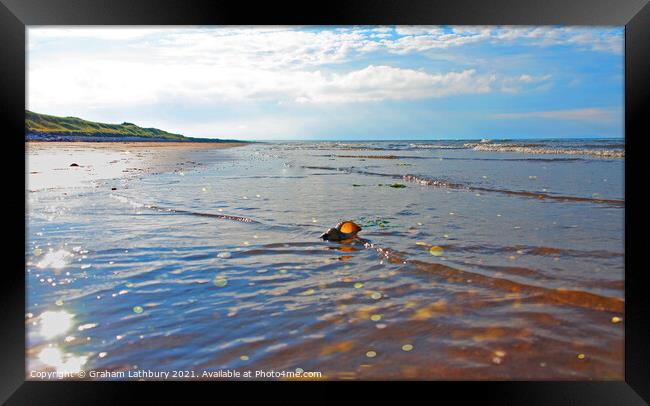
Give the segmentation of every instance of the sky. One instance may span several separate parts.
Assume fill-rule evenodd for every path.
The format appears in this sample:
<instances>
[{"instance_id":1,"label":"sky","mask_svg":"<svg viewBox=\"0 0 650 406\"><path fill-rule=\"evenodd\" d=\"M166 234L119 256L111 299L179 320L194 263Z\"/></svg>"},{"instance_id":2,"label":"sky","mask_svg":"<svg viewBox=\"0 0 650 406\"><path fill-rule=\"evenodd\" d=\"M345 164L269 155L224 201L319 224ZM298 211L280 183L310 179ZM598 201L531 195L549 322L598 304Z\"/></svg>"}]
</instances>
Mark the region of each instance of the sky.
<instances>
[{"instance_id":1,"label":"sky","mask_svg":"<svg viewBox=\"0 0 650 406\"><path fill-rule=\"evenodd\" d=\"M27 109L40 113L111 123L129 122L194 137L258 140L381 140L563 138L611 138L624 136L624 27L521 26L439 26L141 27L67 27L29 26L27 36Z\"/></svg>"}]
</instances>

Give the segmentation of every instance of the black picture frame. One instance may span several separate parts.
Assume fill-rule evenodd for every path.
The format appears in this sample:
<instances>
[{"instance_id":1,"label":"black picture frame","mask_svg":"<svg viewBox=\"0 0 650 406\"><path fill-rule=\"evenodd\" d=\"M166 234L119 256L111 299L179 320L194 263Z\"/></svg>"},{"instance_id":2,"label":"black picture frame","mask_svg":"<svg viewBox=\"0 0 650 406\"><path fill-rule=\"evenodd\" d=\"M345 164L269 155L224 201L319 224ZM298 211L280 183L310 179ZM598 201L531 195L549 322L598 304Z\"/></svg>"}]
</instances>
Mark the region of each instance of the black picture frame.
<instances>
[{"instance_id":1,"label":"black picture frame","mask_svg":"<svg viewBox=\"0 0 650 406\"><path fill-rule=\"evenodd\" d=\"M309 24L324 25L373 24L526 25L610 25L625 26L625 173L626 195L625 224L625 381L559 382L431 382L414 386L436 399L451 395L453 405L470 399L489 404L505 404L640 405L650 401L650 305L645 274L647 270L640 258L643 227L641 220L642 203L632 196L642 193L644 139L650 135L645 120L649 116L650 96L648 81L650 77L650 7L647 0L545 0L494 0L490 1L450 0L400 0L332 1L317 3L224 1L138 0L0 0L0 108L5 166L3 187L6 197L4 245L5 259L2 272L0 318L1 327L0 400L9 404L112 404L130 400L134 390L152 390L151 383L117 382L43 382L25 381L25 223L17 212L25 208L24 147L25 73L25 30L27 25L177 25L266 24L272 25ZM177 382L156 385L156 391L170 400L175 398L187 401L187 390L179 390ZM328 388L335 385L318 382L303 382L319 400L339 398ZM271 388L285 390L284 398L291 398L297 383L262 384L265 392ZM187 382L193 393L198 388L214 393L214 386ZM379 394L403 391L382 385ZM242 401L255 391L240 391ZM218 382L232 389L234 383Z\"/></svg>"}]
</instances>

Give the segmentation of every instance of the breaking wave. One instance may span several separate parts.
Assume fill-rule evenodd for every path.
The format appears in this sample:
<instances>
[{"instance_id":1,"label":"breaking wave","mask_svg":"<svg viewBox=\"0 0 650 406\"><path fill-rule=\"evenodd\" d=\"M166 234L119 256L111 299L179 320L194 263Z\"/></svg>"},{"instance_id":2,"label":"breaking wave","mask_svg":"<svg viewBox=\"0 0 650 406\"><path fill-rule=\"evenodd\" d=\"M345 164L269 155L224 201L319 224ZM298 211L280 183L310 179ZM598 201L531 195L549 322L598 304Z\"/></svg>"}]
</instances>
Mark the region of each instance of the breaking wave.
<instances>
[{"instance_id":1,"label":"breaking wave","mask_svg":"<svg viewBox=\"0 0 650 406\"><path fill-rule=\"evenodd\" d=\"M565 147L552 147L548 145L540 144L510 143L468 143L464 146L477 151L498 152L509 152L531 154L545 154L568 155L588 155L603 158L624 158L625 154L624 149L606 149L606 147L602 147L598 149L569 148Z\"/></svg>"}]
</instances>

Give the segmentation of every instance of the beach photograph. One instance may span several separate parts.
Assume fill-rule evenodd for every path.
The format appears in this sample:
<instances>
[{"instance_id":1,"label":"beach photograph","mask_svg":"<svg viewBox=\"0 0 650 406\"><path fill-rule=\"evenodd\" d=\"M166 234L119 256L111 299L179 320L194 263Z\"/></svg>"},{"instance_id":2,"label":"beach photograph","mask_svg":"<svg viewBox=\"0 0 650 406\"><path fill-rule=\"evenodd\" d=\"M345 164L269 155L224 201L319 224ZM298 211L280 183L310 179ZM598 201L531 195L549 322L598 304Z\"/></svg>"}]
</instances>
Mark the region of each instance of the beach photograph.
<instances>
[{"instance_id":1,"label":"beach photograph","mask_svg":"<svg viewBox=\"0 0 650 406\"><path fill-rule=\"evenodd\" d=\"M233 380L237 381L534 380L561 381L624 380L625 246L624 26L347 26L28 26L26 36L25 177L26 380L36 381Z\"/></svg>"}]
</instances>

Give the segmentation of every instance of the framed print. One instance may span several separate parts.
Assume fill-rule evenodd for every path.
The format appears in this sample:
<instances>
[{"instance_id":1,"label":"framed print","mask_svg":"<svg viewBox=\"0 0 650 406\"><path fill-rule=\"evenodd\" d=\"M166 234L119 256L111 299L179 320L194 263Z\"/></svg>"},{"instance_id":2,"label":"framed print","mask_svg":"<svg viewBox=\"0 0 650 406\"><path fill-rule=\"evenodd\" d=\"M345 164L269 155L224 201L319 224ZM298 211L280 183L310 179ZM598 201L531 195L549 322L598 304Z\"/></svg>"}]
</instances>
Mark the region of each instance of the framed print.
<instances>
[{"instance_id":1,"label":"framed print","mask_svg":"<svg viewBox=\"0 0 650 406\"><path fill-rule=\"evenodd\" d=\"M452 394L461 403L478 394L482 402L525 404L644 404L648 399L648 304L640 255L639 194L648 97L650 7L644 1L563 3L377 2L328 3L315 12L301 6L158 2L54 2L2 0L2 97L9 171L25 167L24 177L8 174L7 201L25 203L9 206L3 310L3 399L10 404L56 402L120 401L149 384L124 381L156 381L164 394L177 382L208 382L232 389L247 381L277 388L368 382L420 382L419 388ZM24 207L25 220L10 213Z\"/></svg>"}]
</instances>

